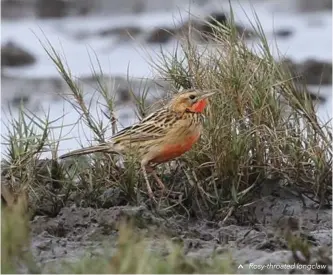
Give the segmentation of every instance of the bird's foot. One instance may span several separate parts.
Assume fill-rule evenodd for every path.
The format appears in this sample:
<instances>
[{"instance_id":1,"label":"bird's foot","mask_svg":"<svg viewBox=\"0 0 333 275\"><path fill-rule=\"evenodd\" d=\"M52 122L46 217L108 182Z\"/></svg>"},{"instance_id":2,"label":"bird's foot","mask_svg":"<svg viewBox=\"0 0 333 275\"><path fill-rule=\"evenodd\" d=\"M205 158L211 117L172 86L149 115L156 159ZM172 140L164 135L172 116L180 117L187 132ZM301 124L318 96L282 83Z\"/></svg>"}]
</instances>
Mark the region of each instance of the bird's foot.
<instances>
[{"instance_id":1,"label":"bird's foot","mask_svg":"<svg viewBox=\"0 0 333 275\"><path fill-rule=\"evenodd\" d=\"M157 175L155 171L153 171L152 174L155 179L156 182L158 186L162 192L163 194L166 190L167 192L167 189L162 181Z\"/></svg>"},{"instance_id":2,"label":"bird's foot","mask_svg":"<svg viewBox=\"0 0 333 275\"><path fill-rule=\"evenodd\" d=\"M168 191L168 187L167 189L164 184L158 184L158 188L160 189L160 192L165 193Z\"/></svg>"},{"instance_id":3,"label":"bird's foot","mask_svg":"<svg viewBox=\"0 0 333 275\"><path fill-rule=\"evenodd\" d=\"M148 193L149 199L155 202L156 204L157 202L157 201L152 190L150 189L148 189Z\"/></svg>"},{"instance_id":4,"label":"bird's foot","mask_svg":"<svg viewBox=\"0 0 333 275\"><path fill-rule=\"evenodd\" d=\"M159 186L159 190L161 193L165 193L168 192L168 188L165 187L165 185L159 185L158 188Z\"/></svg>"}]
</instances>

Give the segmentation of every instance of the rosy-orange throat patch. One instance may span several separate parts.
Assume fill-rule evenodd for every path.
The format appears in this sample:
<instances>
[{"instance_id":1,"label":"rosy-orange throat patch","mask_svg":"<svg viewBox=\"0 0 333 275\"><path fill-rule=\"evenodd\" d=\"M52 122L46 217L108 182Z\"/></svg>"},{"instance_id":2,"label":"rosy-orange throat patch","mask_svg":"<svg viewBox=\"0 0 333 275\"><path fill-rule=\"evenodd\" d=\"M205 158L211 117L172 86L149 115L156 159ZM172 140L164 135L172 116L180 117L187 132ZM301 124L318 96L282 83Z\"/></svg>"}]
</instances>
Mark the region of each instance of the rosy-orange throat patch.
<instances>
[{"instance_id":1,"label":"rosy-orange throat patch","mask_svg":"<svg viewBox=\"0 0 333 275\"><path fill-rule=\"evenodd\" d=\"M191 109L193 109L191 110L198 113L202 113L207 105L208 104L207 99L203 99L199 101L194 104L193 105Z\"/></svg>"}]
</instances>

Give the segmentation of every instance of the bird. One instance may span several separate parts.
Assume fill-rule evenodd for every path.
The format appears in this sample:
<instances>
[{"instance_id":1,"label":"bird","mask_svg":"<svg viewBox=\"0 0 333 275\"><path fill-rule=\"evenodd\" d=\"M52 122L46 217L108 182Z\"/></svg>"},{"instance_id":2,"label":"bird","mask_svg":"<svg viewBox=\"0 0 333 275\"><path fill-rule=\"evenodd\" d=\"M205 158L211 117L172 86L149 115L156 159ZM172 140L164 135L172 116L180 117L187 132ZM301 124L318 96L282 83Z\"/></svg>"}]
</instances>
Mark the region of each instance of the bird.
<instances>
[{"instance_id":1,"label":"bird","mask_svg":"<svg viewBox=\"0 0 333 275\"><path fill-rule=\"evenodd\" d=\"M217 92L215 90L204 91L193 89L187 89L180 92L176 93L168 103L159 109L146 116L140 121L119 131L105 142L95 145L70 152L59 157L61 159L93 153L101 152L106 153L114 153L122 155L133 150L137 150L141 167L149 197L154 198L153 192L148 179L148 172L152 175L161 189L165 191L165 185L157 175L154 168L158 165L175 159L190 150L199 139L203 130L204 111L208 103L208 98Z\"/></svg>"}]
</instances>

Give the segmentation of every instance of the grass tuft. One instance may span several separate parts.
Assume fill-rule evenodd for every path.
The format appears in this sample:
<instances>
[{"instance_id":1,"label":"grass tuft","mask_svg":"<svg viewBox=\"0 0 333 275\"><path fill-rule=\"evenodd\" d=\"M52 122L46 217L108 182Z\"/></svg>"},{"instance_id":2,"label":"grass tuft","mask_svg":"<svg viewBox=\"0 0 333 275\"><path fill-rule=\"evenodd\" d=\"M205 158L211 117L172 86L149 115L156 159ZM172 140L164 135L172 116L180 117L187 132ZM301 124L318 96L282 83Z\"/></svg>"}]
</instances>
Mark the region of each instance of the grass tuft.
<instances>
[{"instance_id":1,"label":"grass tuft","mask_svg":"<svg viewBox=\"0 0 333 275\"><path fill-rule=\"evenodd\" d=\"M1 212L1 268L2 273L6 274L13 273L18 273L18 270L30 273L41 273L33 258L30 248L29 215L27 215L28 199L24 194L20 194L15 202L9 207L2 207Z\"/></svg>"},{"instance_id":2,"label":"grass tuft","mask_svg":"<svg viewBox=\"0 0 333 275\"><path fill-rule=\"evenodd\" d=\"M258 186L268 179L277 179L322 206L330 206L332 190L332 137L330 124L325 124L317 117L315 104L306 93L295 84L290 72L274 59L267 42L259 21L252 25L259 40L254 51L239 37L231 15L230 23L224 26L218 22L210 23L213 32L206 35L209 42L204 49L187 37L180 42L184 55L162 53L160 60L154 65L162 77L171 81L174 87L191 88L206 90L215 89L219 91L211 102L205 126L205 131L197 147L187 154L184 159L193 181L201 191L201 197L191 197L190 200L207 206L205 210L216 212L217 208L225 209L224 213L228 213L230 209L253 201Z\"/></svg>"}]
</instances>

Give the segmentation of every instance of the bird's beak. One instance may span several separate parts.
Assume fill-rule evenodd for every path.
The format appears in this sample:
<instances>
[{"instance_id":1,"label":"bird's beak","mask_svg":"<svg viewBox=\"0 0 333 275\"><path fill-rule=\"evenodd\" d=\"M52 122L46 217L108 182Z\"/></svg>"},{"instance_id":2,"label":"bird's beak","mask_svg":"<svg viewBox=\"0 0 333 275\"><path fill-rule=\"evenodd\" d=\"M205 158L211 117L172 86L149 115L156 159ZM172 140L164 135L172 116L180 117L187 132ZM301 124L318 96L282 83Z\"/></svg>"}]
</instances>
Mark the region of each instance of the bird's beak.
<instances>
[{"instance_id":1,"label":"bird's beak","mask_svg":"<svg viewBox=\"0 0 333 275\"><path fill-rule=\"evenodd\" d=\"M199 100L205 99L215 94L217 92L215 91L212 92L204 93L199 97Z\"/></svg>"}]
</instances>

